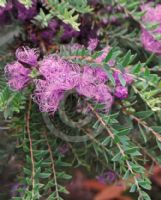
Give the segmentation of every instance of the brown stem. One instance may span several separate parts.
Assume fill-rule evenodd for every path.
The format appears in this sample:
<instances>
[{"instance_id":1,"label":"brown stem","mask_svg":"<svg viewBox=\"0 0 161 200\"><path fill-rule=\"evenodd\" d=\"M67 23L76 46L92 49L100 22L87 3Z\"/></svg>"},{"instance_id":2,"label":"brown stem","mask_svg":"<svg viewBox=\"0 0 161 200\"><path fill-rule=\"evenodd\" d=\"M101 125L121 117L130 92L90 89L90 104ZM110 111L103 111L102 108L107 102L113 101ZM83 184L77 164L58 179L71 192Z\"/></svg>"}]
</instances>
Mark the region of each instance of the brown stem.
<instances>
[{"instance_id":1,"label":"brown stem","mask_svg":"<svg viewBox=\"0 0 161 200\"><path fill-rule=\"evenodd\" d=\"M30 117L31 105L32 99L30 95L28 109L26 115L26 131L28 136L30 149L30 153L32 168L32 178L31 176L32 180L32 189L34 189L35 185L35 179L34 181L35 173L35 169L34 158L32 146L32 141L30 127ZM32 192L32 197L34 197L34 195Z\"/></svg>"},{"instance_id":2,"label":"brown stem","mask_svg":"<svg viewBox=\"0 0 161 200\"><path fill-rule=\"evenodd\" d=\"M48 146L48 150L50 155L50 159L52 164L52 168L54 179L55 185L56 199L59 200L60 199L58 190L58 186L57 182L56 173L54 160L52 152L52 150L48 141L48 137L46 132L43 133L43 134L46 140L47 146Z\"/></svg>"}]
</instances>

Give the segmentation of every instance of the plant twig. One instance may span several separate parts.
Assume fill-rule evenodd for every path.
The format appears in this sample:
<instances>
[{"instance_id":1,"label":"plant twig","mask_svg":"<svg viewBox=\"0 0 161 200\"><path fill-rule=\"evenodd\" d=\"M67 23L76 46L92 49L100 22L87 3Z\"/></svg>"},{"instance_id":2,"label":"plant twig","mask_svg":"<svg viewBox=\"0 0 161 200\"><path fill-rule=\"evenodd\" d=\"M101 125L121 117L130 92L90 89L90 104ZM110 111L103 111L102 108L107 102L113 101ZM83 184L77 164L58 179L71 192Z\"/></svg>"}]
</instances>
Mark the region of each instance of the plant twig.
<instances>
[{"instance_id":1,"label":"plant twig","mask_svg":"<svg viewBox=\"0 0 161 200\"><path fill-rule=\"evenodd\" d=\"M132 138L132 142L136 144L142 151L145 156L146 154L147 158L148 156L150 160L154 162L152 163L156 163L154 164L158 166L160 165L156 159L155 161L155 158L143 147L136 141L135 142Z\"/></svg>"},{"instance_id":2,"label":"plant twig","mask_svg":"<svg viewBox=\"0 0 161 200\"><path fill-rule=\"evenodd\" d=\"M150 131L157 139L158 140L161 142L161 135L157 132L152 129L152 128L147 125L145 121L143 121L135 116L131 114L130 113L131 118L136 121L136 122L142 126L146 129Z\"/></svg>"},{"instance_id":3,"label":"plant twig","mask_svg":"<svg viewBox=\"0 0 161 200\"><path fill-rule=\"evenodd\" d=\"M32 166L32 178L31 176L32 180L32 198L34 198L34 194L35 182L35 178L34 180L35 176L35 169L34 158L32 145L32 141L30 127L30 117L31 105L32 99L30 95L28 109L26 115L26 131L28 136L30 149L31 162Z\"/></svg>"},{"instance_id":4,"label":"plant twig","mask_svg":"<svg viewBox=\"0 0 161 200\"><path fill-rule=\"evenodd\" d=\"M48 141L48 137L46 132L43 133L43 134L46 140L47 145L48 147L48 151L50 155L50 159L52 164L52 168L54 179L55 185L56 199L59 200L60 198L59 193L57 180L55 166L54 160L52 152L52 150Z\"/></svg>"}]
</instances>

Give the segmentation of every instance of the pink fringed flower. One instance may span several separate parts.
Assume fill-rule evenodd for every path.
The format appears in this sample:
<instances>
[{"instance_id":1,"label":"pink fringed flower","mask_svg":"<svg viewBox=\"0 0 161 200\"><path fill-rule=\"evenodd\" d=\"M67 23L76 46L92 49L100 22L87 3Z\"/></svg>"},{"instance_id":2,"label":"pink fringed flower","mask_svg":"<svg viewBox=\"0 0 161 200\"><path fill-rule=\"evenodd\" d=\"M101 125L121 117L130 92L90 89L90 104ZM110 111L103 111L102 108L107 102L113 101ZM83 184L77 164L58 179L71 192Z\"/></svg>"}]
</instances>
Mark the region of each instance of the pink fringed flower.
<instances>
[{"instance_id":1,"label":"pink fringed flower","mask_svg":"<svg viewBox=\"0 0 161 200\"><path fill-rule=\"evenodd\" d=\"M117 86L115 89L114 95L118 98L120 99L124 99L128 97L128 89L125 87L121 86Z\"/></svg>"},{"instance_id":2,"label":"pink fringed flower","mask_svg":"<svg viewBox=\"0 0 161 200\"><path fill-rule=\"evenodd\" d=\"M39 106L40 111L45 112L50 112L54 113L58 108L60 102L63 98L64 96L64 92L59 90L55 90L53 87L52 83L50 83L47 81L42 80L39 80L35 81L36 88L33 97L34 100Z\"/></svg>"},{"instance_id":3,"label":"pink fringed flower","mask_svg":"<svg viewBox=\"0 0 161 200\"><path fill-rule=\"evenodd\" d=\"M66 90L67 91L73 89L79 84L80 78L80 71L79 66L73 64L63 60L59 57L58 56L50 55L42 60L39 64L39 71L41 75L46 79L44 80L39 80L35 82L36 86L36 89L34 93L34 98L35 102L37 102L39 106L41 111L46 112L54 112L58 109L59 104L63 97Z\"/></svg>"},{"instance_id":4,"label":"pink fringed flower","mask_svg":"<svg viewBox=\"0 0 161 200\"><path fill-rule=\"evenodd\" d=\"M110 110L113 103L113 98L110 92L110 88L104 84L99 84L96 88L95 94L95 98L97 102L102 103L104 105L105 111L106 112L108 113Z\"/></svg>"},{"instance_id":5,"label":"pink fringed flower","mask_svg":"<svg viewBox=\"0 0 161 200\"><path fill-rule=\"evenodd\" d=\"M44 76L44 78L50 82L52 82L53 86L54 87L60 90L66 90L73 89L79 83L80 79L80 71L79 66L68 62L63 60L60 57L52 55L43 59L39 64L40 67L39 68L40 74Z\"/></svg>"},{"instance_id":6,"label":"pink fringed flower","mask_svg":"<svg viewBox=\"0 0 161 200\"><path fill-rule=\"evenodd\" d=\"M105 83L108 79L107 75L104 69L99 67L95 68L90 67L88 66L84 66L83 70L82 79L83 82L89 82L95 84L101 83Z\"/></svg>"},{"instance_id":7,"label":"pink fringed flower","mask_svg":"<svg viewBox=\"0 0 161 200\"><path fill-rule=\"evenodd\" d=\"M91 98L100 103L104 104L105 106L106 111L108 112L111 107L113 100L112 96L111 96L109 88L104 84L107 79L107 76L104 70L100 68L93 68L86 66L85 65L84 69L80 83L76 88L76 89L79 94L89 98Z\"/></svg>"},{"instance_id":8,"label":"pink fringed flower","mask_svg":"<svg viewBox=\"0 0 161 200\"><path fill-rule=\"evenodd\" d=\"M39 55L38 51L35 49L31 49L28 47L20 47L22 48L18 48L16 51L16 57L18 60L18 61L28 64L32 66L36 66L37 64L37 62Z\"/></svg>"},{"instance_id":9,"label":"pink fringed flower","mask_svg":"<svg viewBox=\"0 0 161 200\"><path fill-rule=\"evenodd\" d=\"M144 28L142 28L141 33L141 41L144 47L147 51L155 53L161 55L161 42L157 40L154 38L157 34L161 34L161 4L158 4L155 8L150 5L152 4L146 4L141 7L143 11L146 11L142 19L145 25L147 24L154 23L158 24L158 26L153 30L147 30Z\"/></svg>"},{"instance_id":10,"label":"pink fringed flower","mask_svg":"<svg viewBox=\"0 0 161 200\"><path fill-rule=\"evenodd\" d=\"M30 70L26 68L24 68L22 64L18 62L13 62L15 63L7 64L5 68L5 73L8 79L9 79L8 83L11 89L16 90L20 90L24 88L28 83L30 80L29 76Z\"/></svg>"}]
</instances>

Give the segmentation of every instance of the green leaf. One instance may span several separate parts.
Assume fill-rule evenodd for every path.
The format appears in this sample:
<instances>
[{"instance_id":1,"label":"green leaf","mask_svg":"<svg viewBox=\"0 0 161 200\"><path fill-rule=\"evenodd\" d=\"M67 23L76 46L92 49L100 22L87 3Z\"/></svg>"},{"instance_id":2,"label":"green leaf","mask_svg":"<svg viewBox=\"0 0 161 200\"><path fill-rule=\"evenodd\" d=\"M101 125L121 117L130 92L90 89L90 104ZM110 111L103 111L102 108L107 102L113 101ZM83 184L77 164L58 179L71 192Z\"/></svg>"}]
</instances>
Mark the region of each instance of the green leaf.
<instances>
[{"instance_id":1,"label":"green leaf","mask_svg":"<svg viewBox=\"0 0 161 200\"><path fill-rule=\"evenodd\" d=\"M126 84L126 82L121 73L118 75L118 77L122 86L125 86Z\"/></svg>"},{"instance_id":2,"label":"green leaf","mask_svg":"<svg viewBox=\"0 0 161 200\"><path fill-rule=\"evenodd\" d=\"M40 173L39 176L40 178L45 179L50 177L51 175L51 173L45 173L47 172L43 173Z\"/></svg>"},{"instance_id":3,"label":"green leaf","mask_svg":"<svg viewBox=\"0 0 161 200\"><path fill-rule=\"evenodd\" d=\"M151 184L146 181L138 181L139 185L143 188L147 190L150 190L151 188Z\"/></svg>"},{"instance_id":4,"label":"green leaf","mask_svg":"<svg viewBox=\"0 0 161 200\"><path fill-rule=\"evenodd\" d=\"M5 7L6 3L7 3L6 0L0 0L0 6Z\"/></svg>"},{"instance_id":5,"label":"green leaf","mask_svg":"<svg viewBox=\"0 0 161 200\"><path fill-rule=\"evenodd\" d=\"M138 187L134 184L133 184L130 189L131 194L132 193L136 192L137 188Z\"/></svg>"},{"instance_id":6,"label":"green leaf","mask_svg":"<svg viewBox=\"0 0 161 200\"><path fill-rule=\"evenodd\" d=\"M122 59L122 62L121 63L122 67L126 67L127 65L131 63L134 58L135 57L131 55L131 51L130 49Z\"/></svg>"},{"instance_id":7,"label":"green leaf","mask_svg":"<svg viewBox=\"0 0 161 200\"><path fill-rule=\"evenodd\" d=\"M154 114L154 112L150 110L146 111L140 111L136 113L135 112L135 116L136 116L143 119L149 118L150 116Z\"/></svg>"},{"instance_id":8,"label":"green leaf","mask_svg":"<svg viewBox=\"0 0 161 200\"><path fill-rule=\"evenodd\" d=\"M116 154L112 159L113 162L120 161L122 158L121 154L120 153L120 152Z\"/></svg>"}]
</instances>

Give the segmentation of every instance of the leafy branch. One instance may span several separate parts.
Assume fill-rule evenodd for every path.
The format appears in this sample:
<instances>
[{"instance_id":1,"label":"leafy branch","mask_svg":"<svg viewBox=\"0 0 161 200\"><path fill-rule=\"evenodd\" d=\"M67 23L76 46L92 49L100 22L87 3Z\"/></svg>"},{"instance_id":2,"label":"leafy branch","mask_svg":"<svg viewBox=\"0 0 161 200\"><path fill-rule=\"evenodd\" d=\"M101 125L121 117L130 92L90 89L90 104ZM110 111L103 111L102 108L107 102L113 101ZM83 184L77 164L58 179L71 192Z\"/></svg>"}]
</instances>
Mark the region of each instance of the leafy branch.
<instances>
[{"instance_id":1,"label":"leafy branch","mask_svg":"<svg viewBox=\"0 0 161 200\"><path fill-rule=\"evenodd\" d=\"M138 180L131 166L129 161L126 158L127 157L124 150L118 142L116 142L116 146L117 146L123 158L125 158L125 160L126 164L128 169L134 177L135 184L139 193L139 196L140 200L144 200L145 198L144 199L145 194L140 187L139 184ZM111 129L112 128L108 126L100 115L95 111L94 107L90 104L88 104L89 107L96 117L104 127L107 131L109 135L113 140L114 142L115 140L115 136L112 132Z\"/></svg>"}]
</instances>

